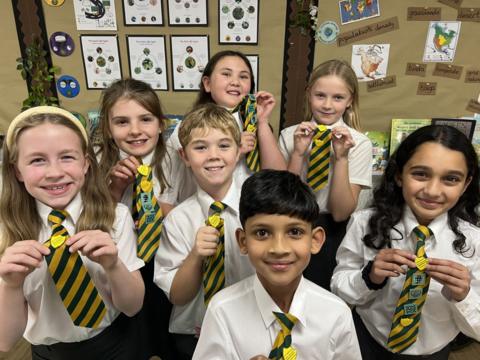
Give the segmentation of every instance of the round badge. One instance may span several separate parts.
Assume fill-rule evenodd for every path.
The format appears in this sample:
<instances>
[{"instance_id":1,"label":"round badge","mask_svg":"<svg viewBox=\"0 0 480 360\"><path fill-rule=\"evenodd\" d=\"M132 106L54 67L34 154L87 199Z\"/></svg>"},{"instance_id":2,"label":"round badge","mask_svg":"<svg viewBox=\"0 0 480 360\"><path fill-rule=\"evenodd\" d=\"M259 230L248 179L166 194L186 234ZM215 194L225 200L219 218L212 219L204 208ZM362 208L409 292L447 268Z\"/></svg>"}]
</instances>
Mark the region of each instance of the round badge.
<instances>
[{"instance_id":1,"label":"round badge","mask_svg":"<svg viewBox=\"0 0 480 360\"><path fill-rule=\"evenodd\" d=\"M65 0L44 0L46 4L48 4L50 6L57 7L63 5L64 1Z\"/></svg>"},{"instance_id":2,"label":"round badge","mask_svg":"<svg viewBox=\"0 0 480 360\"><path fill-rule=\"evenodd\" d=\"M339 33L339 26L333 21L327 21L323 23L322 23L318 29L316 33L316 38L317 38L323 43L328 44L333 43L336 39Z\"/></svg>"},{"instance_id":3,"label":"round badge","mask_svg":"<svg viewBox=\"0 0 480 360\"><path fill-rule=\"evenodd\" d=\"M51 49L56 55L64 57L72 54L75 47L74 42L70 35L64 32L54 32L50 37L49 41Z\"/></svg>"},{"instance_id":4,"label":"round badge","mask_svg":"<svg viewBox=\"0 0 480 360\"><path fill-rule=\"evenodd\" d=\"M67 75L62 75L57 81L57 88L61 95L66 96L64 97L71 98L75 97L79 94L80 90L80 87L78 82L74 77Z\"/></svg>"}]
</instances>

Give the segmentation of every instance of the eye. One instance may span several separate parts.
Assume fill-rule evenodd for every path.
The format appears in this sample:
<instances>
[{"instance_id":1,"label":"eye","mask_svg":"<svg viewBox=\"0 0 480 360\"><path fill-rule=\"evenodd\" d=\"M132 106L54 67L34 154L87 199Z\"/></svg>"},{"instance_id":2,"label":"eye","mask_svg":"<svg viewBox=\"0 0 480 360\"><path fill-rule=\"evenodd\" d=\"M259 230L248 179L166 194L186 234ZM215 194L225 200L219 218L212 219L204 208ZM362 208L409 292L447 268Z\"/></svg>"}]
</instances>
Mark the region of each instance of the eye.
<instances>
[{"instance_id":1,"label":"eye","mask_svg":"<svg viewBox=\"0 0 480 360\"><path fill-rule=\"evenodd\" d=\"M454 175L449 175L444 178L444 180L445 182L450 185L454 185L460 182L461 180L462 179L458 176Z\"/></svg>"},{"instance_id":2,"label":"eye","mask_svg":"<svg viewBox=\"0 0 480 360\"><path fill-rule=\"evenodd\" d=\"M64 155L60 158L62 159L60 160L67 161L75 160L77 158L74 156L69 154L68 155Z\"/></svg>"},{"instance_id":3,"label":"eye","mask_svg":"<svg viewBox=\"0 0 480 360\"><path fill-rule=\"evenodd\" d=\"M221 74L226 77L229 77L231 75L230 72L222 72Z\"/></svg>"},{"instance_id":4,"label":"eye","mask_svg":"<svg viewBox=\"0 0 480 360\"><path fill-rule=\"evenodd\" d=\"M128 124L129 123L128 119L124 118L117 118L119 119L115 119L112 121L113 125L118 126L124 126Z\"/></svg>"},{"instance_id":5,"label":"eye","mask_svg":"<svg viewBox=\"0 0 480 360\"><path fill-rule=\"evenodd\" d=\"M250 76L246 74L244 74L240 76L241 79L246 80L250 80Z\"/></svg>"},{"instance_id":6,"label":"eye","mask_svg":"<svg viewBox=\"0 0 480 360\"><path fill-rule=\"evenodd\" d=\"M314 95L318 98L324 98L325 96L326 95L322 93L318 93Z\"/></svg>"},{"instance_id":7,"label":"eye","mask_svg":"<svg viewBox=\"0 0 480 360\"><path fill-rule=\"evenodd\" d=\"M293 227L295 228L291 228L288 232L289 236L290 236L294 238L298 238L302 237L305 233L304 229L297 227Z\"/></svg>"},{"instance_id":8,"label":"eye","mask_svg":"<svg viewBox=\"0 0 480 360\"><path fill-rule=\"evenodd\" d=\"M411 174L414 179L422 181L428 178L428 175L426 171L418 170L416 170L411 173Z\"/></svg>"},{"instance_id":9,"label":"eye","mask_svg":"<svg viewBox=\"0 0 480 360\"><path fill-rule=\"evenodd\" d=\"M220 149L229 149L231 146L231 144L227 142L219 144Z\"/></svg>"},{"instance_id":10,"label":"eye","mask_svg":"<svg viewBox=\"0 0 480 360\"><path fill-rule=\"evenodd\" d=\"M29 164L38 165L42 164L46 161L42 158L38 157L39 158L32 158L29 163Z\"/></svg>"},{"instance_id":11,"label":"eye","mask_svg":"<svg viewBox=\"0 0 480 360\"><path fill-rule=\"evenodd\" d=\"M144 118L143 116L141 120L144 122L151 122L155 120L156 118L152 116L145 116Z\"/></svg>"},{"instance_id":12,"label":"eye","mask_svg":"<svg viewBox=\"0 0 480 360\"><path fill-rule=\"evenodd\" d=\"M266 239L269 235L269 233L267 229L259 229L255 230L255 237L258 239Z\"/></svg>"},{"instance_id":13,"label":"eye","mask_svg":"<svg viewBox=\"0 0 480 360\"><path fill-rule=\"evenodd\" d=\"M193 145L193 149L197 151L201 151L206 149L206 146L204 145L199 144L194 146Z\"/></svg>"},{"instance_id":14,"label":"eye","mask_svg":"<svg viewBox=\"0 0 480 360\"><path fill-rule=\"evenodd\" d=\"M341 101L345 99L345 97L343 96L338 95L333 98L337 101Z\"/></svg>"}]
</instances>

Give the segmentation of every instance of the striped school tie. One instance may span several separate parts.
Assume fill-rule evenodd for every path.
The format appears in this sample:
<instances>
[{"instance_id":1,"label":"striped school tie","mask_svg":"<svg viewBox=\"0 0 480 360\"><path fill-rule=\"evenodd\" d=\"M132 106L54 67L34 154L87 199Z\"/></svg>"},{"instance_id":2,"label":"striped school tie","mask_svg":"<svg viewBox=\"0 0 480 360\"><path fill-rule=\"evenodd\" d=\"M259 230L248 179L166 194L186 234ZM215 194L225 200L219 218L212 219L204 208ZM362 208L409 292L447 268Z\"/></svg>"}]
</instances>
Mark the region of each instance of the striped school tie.
<instances>
[{"instance_id":1,"label":"striped school tie","mask_svg":"<svg viewBox=\"0 0 480 360\"><path fill-rule=\"evenodd\" d=\"M256 99L254 94L247 94L244 98L235 108L232 113L239 111L240 119L243 123L243 131L251 132L257 134L257 106ZM260 164L258 144L256 140L255 146L253 150L246 154L246 163L248 167L252 172L256 172L260 170Z\"/></svg>"},{"instance_id":2,"label":"striped school tie","mask_svg":"<svg viewBox=\"0 0 480 360\"><path fill-rule=\"evenodd\" d=\"M221 213L227 206L221 202L216 201L211 204L210 209L212 210L212 214L206 221L206 225L213 227L219 231L219 239L215 254L207 258L204 264L203 276L204 296L204 302L206 306L213 296L224 287L225 283L224 258L225 256L224 233L224 220L220 217Z\"/></svg>"},{"instance_id":3,"label":"striped school tie","mask_svg":"<svg viewBox=\"0 0 480 360\"><path fill-rule=\"evenodd\" d=\"M152 169L150 166L141 164L137 169L138 173L134 185L132 215L136 225L137 235L137 256L142 259L146 264L150 261L158 248L161 234L163 217L161 209L153 192Z\"/></svg>"},{"instance_id":4,"label":"striped school tie","mask_svg":"<svg viewBox=\"0 0 480 360\"><path fill-rule=\"evenodd\" d=\"M277 336L272 349L269 355L269 359L282 360L280 359L289 360L296 360L296 350L292 346L292 339L291 332L294 326L298 320L295 316L288 313L287 314L280 312L272 312L275 316L277 321L280 325L281 329Z\"/></svg>"},{"instance_id":5,"label":"striped school tie","mask_svg":"<svg viewBox=\"0 0 480 360\"><path fill-rule=\"evenodd\" d=\"M392 322L391 330L387 342L387 346L395 353L400 353L409 347L416 341L421 320L421 311L426 299L428 292L430 280L430 276L425 271L428 261L425 251L425 240L433 234L427 226L419 225L412 231L417 238L416 249L416 257L415 262L417 267L413 269L409 268L406 277L399 299Z\"/></svg>"},{"instance_id":6,"label":"striped school tie","mask_svg":"<svg viewBox=\"0 0 480 360\"><path fill-rule=\"evenodd\" d=\"M69 238L68 232L62 224L68 215L66 211L60 210L52 210L48 217L48 221L52 224L52 234L49 240L45 244L50 250L50 254L45 257L47 262L49 271L64 305L75 325L90 328L97 328L106 313L106 307L78 253L70 253L65 241Z\"/></svg>"},{"instance_id":7,"label":"striped school tie","mask_svg":"<svg viewBox=\"0 0 480 360\"><path fill-rule=\"evenodd\" d=\"M309 157L307 175L307 183L311 188L315 192L325 187L328 182L328 178L330 161L331 141L331 130L322 125L318 125L315 131L315 134L312 140L312 146Z\"/></svg>"}]
</instances>

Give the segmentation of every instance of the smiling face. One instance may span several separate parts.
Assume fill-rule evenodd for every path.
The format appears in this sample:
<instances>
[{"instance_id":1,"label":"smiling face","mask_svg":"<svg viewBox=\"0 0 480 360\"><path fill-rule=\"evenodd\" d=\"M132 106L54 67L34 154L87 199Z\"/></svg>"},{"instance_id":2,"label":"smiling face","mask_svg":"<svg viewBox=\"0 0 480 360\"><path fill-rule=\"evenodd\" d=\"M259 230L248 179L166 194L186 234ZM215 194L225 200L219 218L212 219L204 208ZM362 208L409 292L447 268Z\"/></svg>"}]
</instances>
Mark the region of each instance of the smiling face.
<instances>
[{"instance_id":1,"label":"smiling face","mask_svg":"<svg viewBox=\"0 0 480 360\"><path fill-rule=\"evenodd\" d=\"M55 209L64 209L82 188L89 166L89 162L83 150L80 138L73 130L65 126L46 123L24 130L19 136L17 141L18 151L18 157L15 166L17 179L23 183L28 193L33 197L48 206Z\"/></svg>"},{"instance_id":2,"label":"smiling face","mask_svg":"<svg viewBox=\"0 0 480 360\"><path fill-rule=\"evenodd\" d=\"M109 112L109 129L112 137L118 148L130 155L138 157L142 157L147 155L153 151L158 141L161 131L160 122L158 118L142 106L136 100L122 98L116 102Z\"/></svg>"},{"instance_id":3,"label":"smiling face","mask_svg":"<svg viewBox=\"0 0 480 360\"><path fill-rule=\"evenodd\" d=\"M310 223L295 217L284 215L258 214L247 219L243 230L237 230L237 238L242 254L248 254L251 263L255 268L260 281L269 294L275 299L279 293L293 295L300 281L303 272L310 260L311 255L319 252L324 240L324 231L320 227L313 229Z\"/></svg>"},{"instance_id":4,"label":"smiling face","mask_svg":"<svg viewBox=\"0 0 480 360\"><path fill-rule=\"evenodd\" d=\"M213 101L218 105L229 109L233 109L250 91L252 75L249 68L242 58L235 56L225 56L217 62L210 76L205 76L201 79L206 92L211 94Z\"/></svg>"},{"instance_id":5,"label":"smiling face","mask_svg":"<svg viewBox=\"0 0 480 360\"><path fill-rule=\"evenodd\" d=\"M401 173L397 175L396 181L398 186L402 187L402 193L406 203L412 210L420 224L427 225L438 216L449 211L457 202L467 187L470 181L467 177L468 171L466 161L464 155L459 151L452 150L438 143L432 142L426 142L419 146L405 165Z\"/></svg>"},{"instance_id":6,"label":"smiling face","mask_svg":"<svg viewBox=\"0 0 480 360\"><path fill-rule=\"evenodd\" d=\"M343 115L348 106L352 105L352 96L344 80L335 75L326 75L318 78L308 91L309 106L310 106L314 120L319 124L330 125L339 120Z\"/></svg>"}]
</instances>

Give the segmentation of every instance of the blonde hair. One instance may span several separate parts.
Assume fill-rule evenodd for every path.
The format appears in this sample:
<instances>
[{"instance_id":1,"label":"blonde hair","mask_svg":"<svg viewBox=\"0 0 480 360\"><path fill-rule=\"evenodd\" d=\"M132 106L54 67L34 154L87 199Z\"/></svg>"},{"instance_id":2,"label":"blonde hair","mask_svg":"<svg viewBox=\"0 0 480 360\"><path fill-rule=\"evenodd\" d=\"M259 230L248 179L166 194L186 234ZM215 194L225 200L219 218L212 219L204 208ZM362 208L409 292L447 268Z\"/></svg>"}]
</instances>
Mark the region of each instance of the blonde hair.
<instances>
[{"instance_id":1,"label":"blonde hair","mask_svg":"<svg viewBox=\"0 0 480 360\"><path fill-rule=\"evenodd\" d=\"M18 160L18 139L25 130L47 123L64 126L74 131L81 141L82 150L89 161L89 166L81 192L83 204L83 209L76 225L76 232L92 229L99 229L107 232L111 232L115 217L115 204L109 193L107 185L99 175L99 170L92 147L86 141L79 128L71 120L60 114L43 113L30 115L20 120L14 125L11 143L5 142L3 146L4 162L2 168L3 183L0 199L0 217L1 227L0 254L8 247L17 241L29 239L37 239L40 233L42 221L38 213L35 199L26 190L24 184L17 179L15 165Z\"/></svg>"},{"instance_id":2,"label":"blonde hair","mask_svg":"<svg viewBox=\"0 0 480 360\"><path fill-rule=\"evenodd\" d=\"M165 128L165 117L163 113L159 98L149 84L142 81L129 78L130 79L122 79L112 83L102 94L100 117L100 127L102 134L103 140L98 153L102 155L99 163L101 172L108 181L111 169L120 160L119 155L119 148L112 137L109 124L109 114L114 105L121 99L134 100L158 119L161 131ZM160 135L156 144L151 165L160 185L161 193L165 190L168 184L161 165L166 152L165 139Z\"/></svg>"},{"instance_id":3,"label":"blonde hair","mask_svg":"<svg viewBox=\"0 0 480 360\"><path fill-rule=\"evenodd\" d=\"M304 108L304 121L310 121L313 117L309 99L309 94L316 81L321 77L333 75L342 79L345 83L349 91L352 98L352 102L343 115L343 119L347 125L359 131L361 130L359 114L359 108L358 81L355 73L351 67L346 61L335 59L324 62L312 70L306 90Z\"/></svg>"},{"instance_id":4,"label":"blonde hair","mask_svg":"<svg viewBox=\"0 0 480 360\"><path fill-rule=\"evenodd\" d=\"M200 106L187 114L181 122L180 125L178 134L179 140L184 149L190 142L192 138L191 134L194 129L201 129L205 130L212 129L217 129L226 134L231 135L237 145L240 146L241 133L238 125L234 117L229 111L222 107L218 106L213 103L207 103Z\"/></svg>"}]
</instances>

